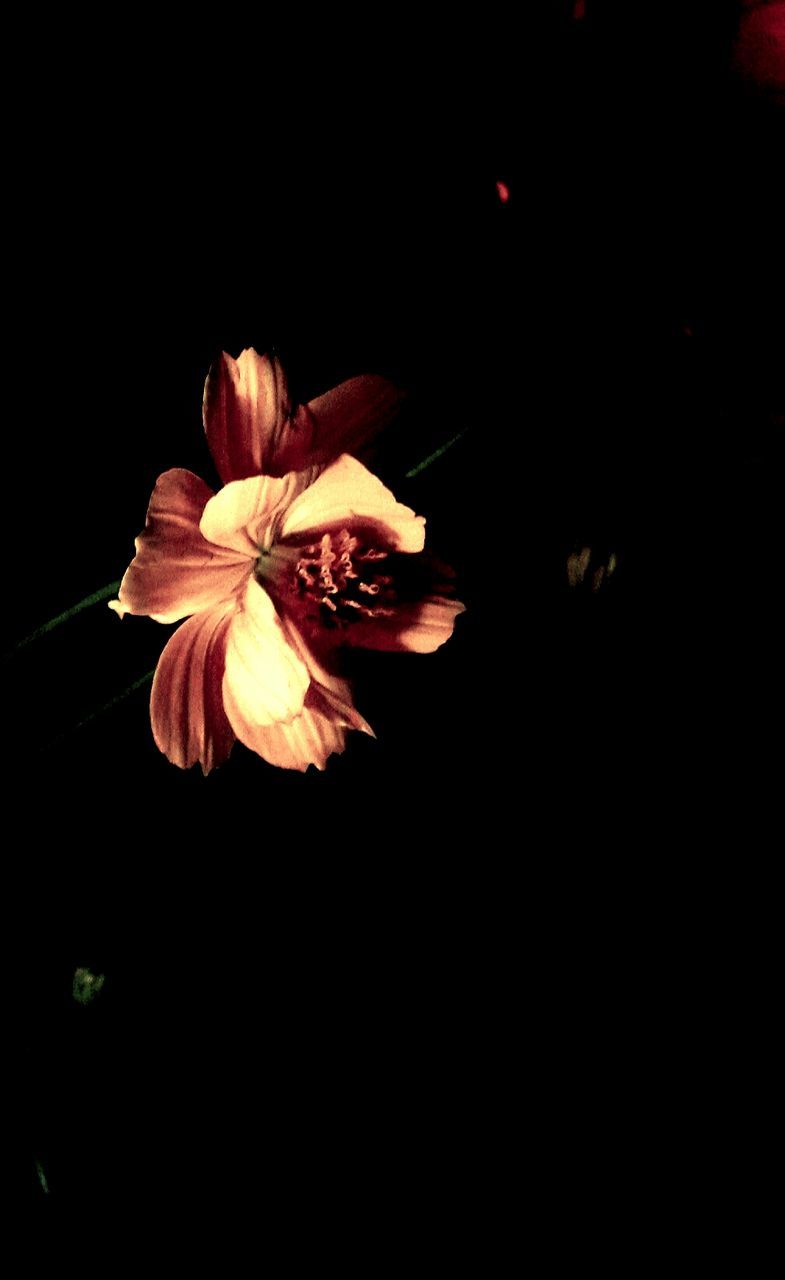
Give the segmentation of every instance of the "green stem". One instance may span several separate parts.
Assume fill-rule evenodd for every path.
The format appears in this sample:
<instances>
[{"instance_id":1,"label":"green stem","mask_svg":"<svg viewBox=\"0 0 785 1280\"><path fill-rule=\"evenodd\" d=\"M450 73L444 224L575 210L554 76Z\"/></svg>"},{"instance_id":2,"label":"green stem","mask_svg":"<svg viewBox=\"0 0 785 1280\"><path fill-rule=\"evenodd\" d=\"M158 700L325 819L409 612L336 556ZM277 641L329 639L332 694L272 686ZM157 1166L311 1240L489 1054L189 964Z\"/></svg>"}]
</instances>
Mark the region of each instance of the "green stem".
<instances>
[{"instance_id":1,"label":"green stem","mask_svg":"<svg viewBox=\"0 0 785 1280\"><path fill-rule=\"evenodd\" d=\"M152 682L155 672L155 668L140 677L129 686L100 706L71 728L47 743L40 749L44 752L62 744L66 739L94 721L142 687Z\"/></svg>"},{"instance_id":2,"label":"green stem","mask_svg":"<svg viewBox=\"0 0 785 1280\"><path fill-rule=\"evenodd\" d=\"M119 580L106 585L83 599L62 613L44 623L20 641L2 657L4 661L20 653L36 640L70 619L89 607L117 594L120 584Z\"/></svg>"},{"instance_id":3,"label":"green stem","mask_svg":"<svg viewBox=\"0 0 785 1280\"><path fill-rule=\"evenodd\" d=\"M419 463L405 473L405 478L409 479L413 478L448 451L457 441L467 434L469 428L467 427L441 446Z\"/></svg>"},{"instance_id":4,"label":"green stem","mask_svg":"<svg viewBox=\"0 0 785 1280\"><path fill-rule=\"evenodd\" d=\"M40 1161L36 1159L35 1164L36 1170L42 1190L44 1194L49 1194L49 1188L47 1179L42 1165Z\"/></svg>"}]
</instances>

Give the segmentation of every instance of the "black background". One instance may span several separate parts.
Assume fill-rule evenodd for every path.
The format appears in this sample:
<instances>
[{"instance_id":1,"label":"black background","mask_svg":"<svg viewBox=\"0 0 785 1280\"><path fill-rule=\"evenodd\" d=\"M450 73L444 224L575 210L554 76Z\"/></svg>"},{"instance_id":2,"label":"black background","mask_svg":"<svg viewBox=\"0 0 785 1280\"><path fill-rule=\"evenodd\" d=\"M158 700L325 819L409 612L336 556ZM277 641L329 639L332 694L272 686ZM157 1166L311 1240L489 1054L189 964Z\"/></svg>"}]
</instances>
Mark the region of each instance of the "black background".
<instances>
[{"instance_id":1,"label":"black background","mask_svg":"<svg viewBox=\"0 0 785 1280\"><path fill-rule=\"evenodd\" d=\"M564 1197L641 1160L654 1169L669 1139L690 1152L669 1208L677 1216L699 1154L728 1158L713 1121L730 1042L761 1056L768 965L775 654L782 421L780 107L730 74L736 5L659 6L656 16L597 1L576 24L567 5L528 5L525 28L492 17L425 33L409 15L377 15L378 28L215 22L196 45L180 31L109 31L95 62L53 38L20 132L7 245L5 634L8 645L125 570L156 476L181 465L216 483L200 422L202 381L218 352L277 348L303 401L357 372L380 372L406 387L410 399L381 447L377 468L399 497L426 515L432 546L457 567L467 611L448 646L431 657L359 655L355 701L378 732L305 777L271 769L241 748L209 779L170 767L151 740L145 688L76 727L155 664L169 629L95 606L4 666L9 936L7 980L14 1186L42 1207L102 1203L145 1216L155 1205L238 1207L266 1229L282 1222L296 1242L324 1219L340 1244L364 1223L379 1244L426 1220L454 1241L474 1223L481 1257L494 1216L554 1214ZM606 592L568 591L565 558L587 543L620 566ZM92 1007L70 999L77 964L107 975ZM467 434L417 478L404 472L464 428Z\"/></svg>"}]
</instances>

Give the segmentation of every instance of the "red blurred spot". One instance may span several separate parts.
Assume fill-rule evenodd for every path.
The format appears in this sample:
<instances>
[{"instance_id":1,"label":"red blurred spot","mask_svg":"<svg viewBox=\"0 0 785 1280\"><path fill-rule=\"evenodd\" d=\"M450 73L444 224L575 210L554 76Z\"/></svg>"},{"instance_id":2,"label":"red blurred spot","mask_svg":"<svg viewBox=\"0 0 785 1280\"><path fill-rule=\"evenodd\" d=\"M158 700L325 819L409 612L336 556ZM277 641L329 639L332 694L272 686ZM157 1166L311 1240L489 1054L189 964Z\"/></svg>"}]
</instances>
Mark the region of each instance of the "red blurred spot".
<instances>
[{"instance_id":1,"label":"red blurred spot","mask_svg":"<svg viewBox=\"0 0 785 1280\"><path fill-rule=\"evenodd\" d=\"M785 3L776 0L761 4L746 3L739 23L734 46L734 62L736 73L762 91L785 103Z\"/></svg>"},{"instance_id":2,"label":"red blurred spot","mask_svg":"<svg viewBox=\"0 0 785 1280\"><path fill-rule=\"evenodd\" d=\"M575 21L580 21L584 19L586 14L586 4L585 0L576 0L573 7L573 17Z\"/></svg>"},{"instance_id":3,"label":"red blurred spot","mask_svg":"<svg viewBox=\"0 0 785 1280\"><path fill-rule=\"evenodd\" d=\"M507 203L510 195L508 186L503 181L497 181L496 186L499 198L502 203Z\"/></svg>"}]
</instances>

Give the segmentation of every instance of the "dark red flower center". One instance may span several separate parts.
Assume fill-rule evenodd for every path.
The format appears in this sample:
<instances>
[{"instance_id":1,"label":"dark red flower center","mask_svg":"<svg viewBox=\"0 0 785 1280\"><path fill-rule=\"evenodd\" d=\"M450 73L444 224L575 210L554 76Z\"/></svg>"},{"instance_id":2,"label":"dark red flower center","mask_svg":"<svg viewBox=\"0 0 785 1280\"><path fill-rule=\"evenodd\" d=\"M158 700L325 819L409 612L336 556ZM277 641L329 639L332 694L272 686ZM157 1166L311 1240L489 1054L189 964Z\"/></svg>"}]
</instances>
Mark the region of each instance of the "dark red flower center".
<instances>
[{"instance_id":1,"label":"dark red flower center","mask_svg":"<svg viewBox=\"0 0 785 1280\"><path fill-rule=\"evenodd\" d=\"M319 542L300 549L300 554L293 567L290 590L311 620L319 619L327 627L343 627L364 619L394 617L396 596L393 577L383 571L389 552L373 547L345 529L334 535L325 532Z\"/></svg>"}]
</instances>

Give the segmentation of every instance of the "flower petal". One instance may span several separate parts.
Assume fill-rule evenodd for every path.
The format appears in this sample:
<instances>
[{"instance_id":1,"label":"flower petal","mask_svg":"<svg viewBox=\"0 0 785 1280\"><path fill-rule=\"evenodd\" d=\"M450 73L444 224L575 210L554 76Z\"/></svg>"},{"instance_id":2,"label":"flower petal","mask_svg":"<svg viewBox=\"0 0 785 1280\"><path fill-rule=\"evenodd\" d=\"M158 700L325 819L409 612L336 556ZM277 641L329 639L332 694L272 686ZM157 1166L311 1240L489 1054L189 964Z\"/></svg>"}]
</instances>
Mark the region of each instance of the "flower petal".
<instances>
[{"instance_id":1,"label":"flower petal","mask_svg":"<svg viewBox=\"0 0 785 1280\"><path fill-rule=\"evenodd\" d=\"M150 501L144 530L135 541L136 555L123 578L117 600L109 604L121 617L126 613L149 616L160 622L172 622L209 608L232 595L249 573L248 560L206 541L199 529L199 521L213 491L199 478L188 470L172 469L159 477Z\"/></svg>"},{"instance_id":2,"label":"flower petal","mask_svg":"<svg viewBox=\"0 0 785 1280\"><path fill-rule=\"evenodd\" d=\"M277 358L258 354L254 349L245 349L236 361L225 352L213 366L206 380L203 405L204 424L209 447L222 480L227 483L264 472L270 473L278 441L291 414L285 374Z\"/></svg>"},{"instance_id":3,"label":"flower petal","mask_svg":"<svg viewBox=\"0 0 785 1280\"><path fill-rule=\"evenodd\" d=\"M341 643L352 647L386 651L426 653L434 652L452 636L456 617L465 611L463 603L449 597L433 594L415 602L409 602L400 606L393 617L363 620L341 632Z\"/></svg>"},{"instance_id":4,"label":"flower petal","mask_svg":"<svg viewBox=\"0 0 785 1280\"><path fill-rule=\"evenodd\" d=\"M425 599L412 609L409 618L405 620L397 636L398 646L411 652L424 653L433 652L448 640L452 634L457 616L465 611L465 607L461 601L439 596L433 596Z\"/></svg>"},{"instance_id":5,"label":"flower petal","mask_svg":"<svg viewBox=\"0 0 785 1280\"><path fill-rule=\"evenodd\" d=\"M270 597L255 580L250 579L240 608L234 615L228 637L223 688L224 707L235 732L242 742L257 728L280 722L290 723L301 712L309 681L308 669L289 643Z\"/></svg>"},{"instance_id":6,"label":"flower petal","mask_svg":"<svg viewBox=\"0 0 785 1280\"><path fill-rule=\"evenodd\" d=\"M280 538L287 539L315 537L333 528L362 526L373 527L389 549L415 553L423 550L425 535L425 520L411 509L397 502L391 491L356 459L344 454L323 471L292 503L281 522Z\"/></svg>"},{"instance_id":7,"label":"flower petal","mask_svg":"<svg viewBox=\"0 0 785 1280\"><path fill-rule=\"evenodd\" d=\"M210 542L226 548L230 548L242 555L256 557L261 547L269 546L274 537L276 526L287 507L320 473L317 467L305 471L288 474L282 478L261 476L230 482L207 502L200 524L201 533Z\"/></svg>"},{"instance_id":8,"label":"flower petal","mask_svg":"<svg viewBox=\"0 0 785 1280\"><path fill-rule=\"evenodd\" d=\"M291 418L288 431L282 433L275 457L276 474L286 470L299 470L314 464L327 465L342 453L358 454L394 417L405 394L388 380L376 375L363 375L349 379L303 406L298 407Z\"/></svg>"},{"instance_id":9,"label":"flower petal","mask_svg":"<svg viewBox=\"0 0 785 1280\"><path fill-rule=\"evenodd\" d=\"M346 732L339 713L328 704L317 685L312 685L308 690L302 712L289 724L278 724L266 727L243 726L245 732L237 735L245 744L270 763L279 767L304 771L312 764L323 771L330 755L344 751Z\"/></svg>"},{"instance_id":10,"label":"flower petal","mask_svg":"<svg viewBox=\"0 0 785 1280\"><path fill-rule=\"evenodd\" d=\"M248 747L273 765L305 771L311 763L323 771L330 755L344 751L346 729L357 729L373 737L373 730L354 707L349 683L325 668L289 618L283 617L281 624L288 641L307 669L310 681L301 712L288 723L278 723L266 726L253 723L243 708L224 692L228 712L238 738Z\"/></svg>"},{"instance_id":11,"label":"flower petal","mask_svg":"<svg viewBox=\"0 0 785 1280\"><path fill-rule=\"evenodd\" d=\"M345 727L362 731L374 738L376 736L368 723L355 708L349 682L327 669L291 618L284 616L282 622L287 638L306 666L311 680L311 689L317 687L324 701L338 717L338 722Z\"/></svg>"},{"instance_id":12,"label":"flower petal","mask_svg":"<svg viewBox=\"0 0 785 1280\"><path fill-rule=\"evenodd\" d=\"M232 619L233 602L225 602L217 607L189 619L172 635L163 651L156 670L151 693L151 723L156 744L171 762L182 768L188 768L199 761L205 774L228 757L236 737L224 710L221 692L228 630Z\"/></svg>"},{"instance_id":13,"label":"flower petal","mask_svg":"<svg viewBox=\"0 0 785 1280\"><path fill-rule=\"evenodd\" d=\"M390 382L376 375L363 375L348 380L305 405L293 409L289 397L286 377L278 358L259 354L253 349L245 349L236 361L225 352L210 370L205 386L203 412L206 435L216 466L224 483L262 473L278 477L316 464L327 465L342 452L356 452L392 419L404 394Z\"/></svg>"}]
</instances>

